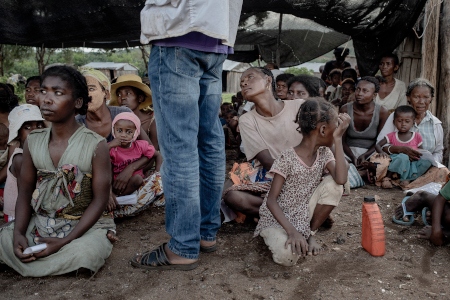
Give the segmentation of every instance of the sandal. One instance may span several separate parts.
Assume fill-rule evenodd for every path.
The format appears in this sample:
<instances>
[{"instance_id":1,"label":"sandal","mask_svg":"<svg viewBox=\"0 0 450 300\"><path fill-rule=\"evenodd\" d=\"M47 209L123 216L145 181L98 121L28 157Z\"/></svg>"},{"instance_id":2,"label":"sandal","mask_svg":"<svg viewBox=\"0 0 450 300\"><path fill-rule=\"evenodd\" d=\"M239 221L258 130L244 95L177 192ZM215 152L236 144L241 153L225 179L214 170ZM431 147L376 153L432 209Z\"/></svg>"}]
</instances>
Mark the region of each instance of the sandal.
<instances>
[{"instance_id":1,"label":"sandal","mask_svg":"<svg viewBox=\"0 0 450 300\"><path fill-rule=\"evenodd\" d=\"M200 251L204 253L211 253L217 251L217 243L213 244L215 245L207 246L201 246L200 244Z\"/></svg>"},{"instance_id":2,"label":"sandal","mask_svg":"<svg viewBox=\"0 0 450 300\"><path fill-rule=\"evenodd\" d=\"M422 211L422 220L425 226L430 226L432 225L428 223L427 218L427 212L431 210L427 207L424 207Z\"/></svg>"},{"instance_id":3,"label":"sandal","mask_svg":"<svg viewBox=\"0 0 450 300\"><path fill-rule=\"evenodd\" d=\"M403 221L403 219L396 219L395 215L393 216L392 221L397 224L408 226L412 225L413 224L415 220L414 216L414 212L410 212L406 211L406 207L405 203L410 197L408 196L404 198L403 197L402 203L403 213L403 217L408 216L410 216L409 221Z\"/></svg>"},{"instance_id":4,"label":"sandal","mask_svg":"<svg viewBox=\"0 0 450 300\"><path fill-rule=\"evenodd\" d=\"M135 267L144 269L153 270L183 270L185 271L194 269L198 266L198 262L196 261L190 264L171 264L168 259L164 250L166 243L164 243L157 248L151 251L146 252L141 255L137 255L131 259L131 265Z\"/></svg>"}]
</instances>

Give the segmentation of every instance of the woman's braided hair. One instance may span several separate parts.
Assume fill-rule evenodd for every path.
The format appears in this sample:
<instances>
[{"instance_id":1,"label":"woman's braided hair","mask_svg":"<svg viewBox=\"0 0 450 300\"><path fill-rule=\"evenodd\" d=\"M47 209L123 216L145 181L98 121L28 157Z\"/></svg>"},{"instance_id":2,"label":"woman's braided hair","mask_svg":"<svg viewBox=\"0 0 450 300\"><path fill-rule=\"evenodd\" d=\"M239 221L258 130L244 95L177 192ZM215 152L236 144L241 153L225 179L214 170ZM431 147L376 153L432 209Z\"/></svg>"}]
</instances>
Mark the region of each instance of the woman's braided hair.
<instances>
[{"instance_id":1,"label":"woman's braided hair","mask_svg":"<svg viewBox=\"0 0 450 300\"><path fill-rule=\"evenodd\" d=\"M318 124L324 122L328 123L332 118L335 111L334 107L331 103L320 97L312 97L305 101L301 106L299 110L295 121L299 126L296 130L304 135L308 135L317 128Z\"/></svg>"},{"instance_id":2,"label":"woman's braided hair","mask_svg":"<svg viewBox=\"0 0 450 300\"><path fill-rule=\"evenodd\" d=\"M276 99L277 99L276 90L276 82L274 77L271 71L268 69L264 67L252 67L252 69L254 69L260 72L265 75L269 76L272 80L271 87L272 93L275 98Z\"/></svg>"},{"instance_id":3,"label":"woman's braided hair","mask_svg":"<svg viewBox=\"0 0 450 300\"><path fill-rule=\"evenodd\" d=\"M83 104L81 108L77 110L77 113L81 115L86 115L88 107L88 103L91 101L91 97L89 96L87 83L85 78L80 72L73 68L68 66L55 66L51 67L44 72L41 77L42 83L46 77L58 77L62 80L68 83L72 88L72 96L74 99L83 98Z\"/></svg>"}]
</instances>

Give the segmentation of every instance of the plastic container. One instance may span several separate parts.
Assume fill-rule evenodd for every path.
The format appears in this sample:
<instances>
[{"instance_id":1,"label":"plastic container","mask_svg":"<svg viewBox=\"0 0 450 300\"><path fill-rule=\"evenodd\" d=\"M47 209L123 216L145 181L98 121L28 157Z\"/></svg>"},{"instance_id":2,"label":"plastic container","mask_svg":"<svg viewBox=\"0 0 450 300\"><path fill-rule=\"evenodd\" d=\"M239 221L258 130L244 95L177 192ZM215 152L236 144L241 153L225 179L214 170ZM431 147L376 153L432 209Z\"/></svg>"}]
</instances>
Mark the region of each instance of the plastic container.
<instances>
[{"instance_id":1,"label":"plastic container","mask_svg":"<svg viewBox=\"0 0 450 300\"><path fill-rule=\"evenodd\" d=\"M364 197L364 201L362 209L362 236L361 243L363 248L373 256L383 256L385 253L385 237L384 224L382 218L382 216L373 196L367 196L369 197Z\"/></svg>"}]
</instances>

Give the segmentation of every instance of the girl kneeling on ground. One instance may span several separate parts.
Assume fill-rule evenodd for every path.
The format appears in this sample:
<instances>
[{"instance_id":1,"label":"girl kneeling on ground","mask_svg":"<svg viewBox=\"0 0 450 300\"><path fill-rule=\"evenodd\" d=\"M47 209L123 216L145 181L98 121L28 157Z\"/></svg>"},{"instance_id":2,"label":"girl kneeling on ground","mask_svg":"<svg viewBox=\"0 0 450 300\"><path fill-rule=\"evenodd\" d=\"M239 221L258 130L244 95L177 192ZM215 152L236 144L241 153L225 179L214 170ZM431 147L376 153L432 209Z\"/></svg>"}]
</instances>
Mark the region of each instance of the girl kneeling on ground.
<instances>
[{"instance_id":1,"label":"girl kneeling on ground","mask_svg":"<svg viewBox=\"0 0 450 300\"><path fill-rule=\"evenodd\" d=\"M295 265L299 257L312 252L308 249L316 244L310 226L310 215L308 204L315 190L319 185L324 171L326 168L337 184L343 185L347 182L348 165L344 157L342 138L350 122L350 118L346 113L338 115L333 105L322 99L309 99L301 106L295 122L299 125L298 131L303 135L303 139L298 146L285 150L275 160L270 171L275 175L269 192L260 208L260 219L255 232L255 236L261 235L272 252L274 261L279 264L287 266ZM335 157L329 148L335 145Z\"/></svg>"}]
</instances>

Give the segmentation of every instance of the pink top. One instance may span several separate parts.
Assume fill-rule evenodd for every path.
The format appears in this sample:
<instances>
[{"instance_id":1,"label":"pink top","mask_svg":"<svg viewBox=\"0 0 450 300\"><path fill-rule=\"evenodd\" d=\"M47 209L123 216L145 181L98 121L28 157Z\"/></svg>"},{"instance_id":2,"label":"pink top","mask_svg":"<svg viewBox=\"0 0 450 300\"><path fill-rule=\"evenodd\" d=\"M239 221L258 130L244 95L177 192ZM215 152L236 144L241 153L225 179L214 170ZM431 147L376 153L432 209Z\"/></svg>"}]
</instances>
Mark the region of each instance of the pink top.
<instances>
[{"instance_id":1,"label":"pink top","mask_svg":"<svg viewBox=\"0 0 450 300\"><path fill-rule=\"evenodd\" d=\"M413 149L417 150L419 146L423 145L422 144L422 138L419 132L413 132L412 136L409 141L404 142L398 139L398 132L392 132L388 134L387 134L385 138L386 138L387 142L388 143L394 146L407 146L412 148Z\"/></svg>"},{"instance_id":2,"label":"pink top","mask_svg":"<svg viewBox=\"0 0 450 300\"><path fill-rule=\"evenodd\" d=\"M115 147L110 149L110 156L111 162L113 166L113 171L114 179L130 164L145 156L151 159L155 152L154 146L148 144L148 142L143 140L137 140L132 142L130 148ZM141 169L134 172L133 175L138 174L144 178L143 170Z\"/></svg>"},{"instance_id":3,"label":"pink top","mask_svg":"<svg viewBox=\"0 0 450 300\"><path fill-rule=\"evenodd\" d=\"M15 208L17 200L18 194L17 178L10 172L10 167L16 154L22 154L24 149L16 147L8 163L7 168L7 178L5 183L4 194L4 206L3 213L11 217L15 217Z\"/></svg>"}]
</instances>

